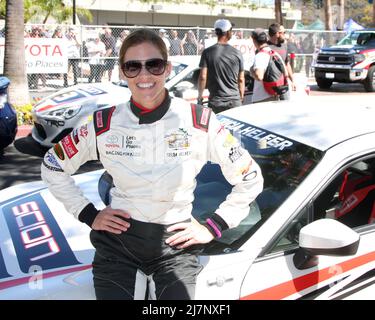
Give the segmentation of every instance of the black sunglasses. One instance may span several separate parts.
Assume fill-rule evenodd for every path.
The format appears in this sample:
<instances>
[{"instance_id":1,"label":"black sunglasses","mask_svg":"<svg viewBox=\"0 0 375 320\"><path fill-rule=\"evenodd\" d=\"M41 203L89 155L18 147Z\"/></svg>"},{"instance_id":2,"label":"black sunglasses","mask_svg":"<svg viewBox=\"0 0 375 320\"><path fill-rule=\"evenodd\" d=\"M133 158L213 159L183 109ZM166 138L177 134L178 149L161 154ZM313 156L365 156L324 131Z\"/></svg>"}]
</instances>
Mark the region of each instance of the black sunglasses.
<instances>
[{"instance_id":1,"label":"black sunglasses","mask_svg":"<svg viewBox=\"0 0 375 320\"><path fill-rule=\"evenodd\" d=\"M123 63L122 66L122 71L124 72L125 76L129 78L133 78L139 75L141 71L143 66L144 66L146 70L150 73L154 75L160 75L164 73L167 63L167 61L159 58L152 58L154 59L144 60L131 60ZM143 65L141 61L145 61Z\"/></svg>"}]
</instances>

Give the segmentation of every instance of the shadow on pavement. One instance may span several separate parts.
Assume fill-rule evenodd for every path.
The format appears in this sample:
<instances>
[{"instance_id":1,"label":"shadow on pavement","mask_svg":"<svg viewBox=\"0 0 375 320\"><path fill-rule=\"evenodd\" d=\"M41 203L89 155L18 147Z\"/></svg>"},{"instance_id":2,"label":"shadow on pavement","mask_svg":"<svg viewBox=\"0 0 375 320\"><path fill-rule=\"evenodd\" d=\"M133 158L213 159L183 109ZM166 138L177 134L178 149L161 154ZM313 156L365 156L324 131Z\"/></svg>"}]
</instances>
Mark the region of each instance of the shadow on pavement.
<instances>
[{"instance_id":1,"label":"shadow on pavement","mask_svg":"<svg viewBox=\"0 0 375 320\"><path fill-rule=\"evenodd\" d=\"M44 154L49 149L38 144L30 135L26 137L17 139L13 144L4 149L4 156L0 156L0 190L14 185L28 182L41 180L40 173L40 168ZM95 170L102 169L103 167L99 161L90 161L82 166L77 172L77 174Z\"/></svg>"}]
</instances>

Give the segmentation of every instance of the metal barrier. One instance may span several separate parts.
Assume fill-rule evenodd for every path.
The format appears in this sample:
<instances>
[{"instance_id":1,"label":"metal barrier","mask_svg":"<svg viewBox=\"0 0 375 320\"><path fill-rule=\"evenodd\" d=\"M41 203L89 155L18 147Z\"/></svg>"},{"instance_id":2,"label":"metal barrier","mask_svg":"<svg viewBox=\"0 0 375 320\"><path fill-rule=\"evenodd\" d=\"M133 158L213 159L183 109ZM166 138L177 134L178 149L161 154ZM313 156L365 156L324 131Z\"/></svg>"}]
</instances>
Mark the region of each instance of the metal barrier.
<instances>
[{"instance_id":1,"label":"metal barrier","mask_svg":"<svg viewBox=\"0 0 375 320\"><path fill-rule=\"evenodd\" d=\"M62 25L25 25L25 38L58 38L65 43L68 57L66 71L60 73L48 72L48 68L38 73L28 73L28 79L30 91L46 92L55 91L79 83L114 81L119 80L118 55L121 44L127 35L133 30L140 27L126 26L102 26L82 25L78 26ZM332 45L345 36L344 32L305 30L287 30L288 39L287 44L288 50L291 54L291 60L294 71L304 73L308 76L312 76L311 64L316 54L322 46ZM207 41L216 42L216 37L213 29L201 28L151 27L162 36L169 48L170 55L200 55L204 48ZM233 37L237 39L244 39L252 42L250 35L253 29L234 29Z\"/></svg>"}]
</instances>

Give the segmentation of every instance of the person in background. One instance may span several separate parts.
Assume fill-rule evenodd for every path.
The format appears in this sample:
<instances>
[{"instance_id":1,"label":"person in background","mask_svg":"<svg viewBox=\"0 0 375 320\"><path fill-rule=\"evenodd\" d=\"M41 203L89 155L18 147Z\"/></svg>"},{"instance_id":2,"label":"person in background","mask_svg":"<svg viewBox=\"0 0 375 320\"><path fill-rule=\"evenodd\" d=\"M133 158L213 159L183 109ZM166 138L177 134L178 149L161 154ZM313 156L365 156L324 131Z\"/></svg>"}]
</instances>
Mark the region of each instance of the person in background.
<instances>
[{"instance_id":1,"label":"person in background","mask_svg":"<svg viewBox=\"0 0 375 320\"><path fill-rule=\"evenodd\" d=\"M64 74L64 87L68 87L68 76L70 68L71 66L73 74L74 84L75 86L78 82L78 76L80 72L79 67L79 63L81 43L78 41L76 31L74 28L70 27L68 30L68 32L65 37L66 37L67 41L68 63L68 72Z\"/></svg>"},{"instance_id":2,"label":"person in background","mask_svg":"<svg viewBox=\"0 0 375 320\"><path fill-rule=\"evenodd\" d=\"M275 101L280 100L279 96L273 96L266 91L263 84L263 78L270 61L270 54L266 53L272 50L267 42L267 35L264 29L258 28L252 31L251 37L256 48L256 52L254 60L254 63L250 69L250 74L254 79L254 83L252 99L252 103L271 101ZM278 54L277 52L274 54Z\"/></svg>"},{"instance_id":3,"label":"person in background","mask_svg":"<svg viewBox=\"0 0 375 320\"><path fill-rule=\"evenodd\" d=\"M130 33L130 31L126 29L121 32L119 37L116 42L116 56L118 56L121 46L125 39Z\"/></svg>"},{"instance_id":4,"label":"person in background","mask_svg":"<svg viewBox=\"0 0 375 320\"><path fill-rule=\"evenodd\" d=\"M183 39L184 53L186 55L197 55L198 51L198 41L195 34L192 30L190 30L186 33L185 34Z\"/></svg>"},{"instance_id":5,"label":"person in background","mask_svg":"<svg viewBox=\"0 0 375 320\"><path fill-rule=\"evenodd\" d=\"M117 61L116 56L117 58L116 51L116 40L114 36L112 34L112 30L108 27L107 26L104 30L104 34L101 39L105 46L106 51L105 56L106 58L104 64L104 70L107 71L108 77L108 81L110 82L112 77L112 73Z\"/></svg>"},{"instance_id":6,"label":"person in background","mask_svg":"<svg viewBox=\"0 0 375 320\"><path fill-rule=\"evenodd\" d=\"M175 30L171 30L171 34L172 38L170 41L170 55L183 55L184 53L184 49L183 47L184 41L181 40L178 36L178 32Z\"/></svg>"},{"instance_id":7,"label":"person in background","mask_svg":"<svg viewBox=\"0 0 375 320\"><path fill-rule=\"evenodd\" d=\"M228 20L224 19L220 19L215 22L214 27L217 38L217 43L203 50L199 66L201 67L198 85L198 104L202 103L203 99L203 92L207 85L209 92L209 97L208 106L216 113L218 113L241 105L244 98L245 85L243 56L239 50L233 47L228 43L232 36L232 23Z\"/></svg>"},{"instance_id":8,"label":"person in background","mask_svg":"<svg viewBox=\"0 0 375 320\"><path fill-rule=\"evenodd\" d=\"M311 31L305 38L302 42L302 46L303 52L305 55L305 68L306 76L309 77L310 77L311 70L311 66L313 59L313 55L315 51L314 35Z\"/></svg>"},{"instance_id":9,"label":"person in background","mask_svg":"<svg viewBox=\"0 0 375 320\"><path fill-rule=\"evenodd\" d=\"M290 64L294 73L299 73L302 67L303 59L303 57L299 55L302 53L301 44L299 39L294 33L290 33L287 42L287 51L289 52L290 56Z\"/></svg>"},{"instance_id":10,"label":"person in background","mask_svg":"<svg viewBox=\"0 0 375 320\"><path fill-rule=\"evenodd\" d=\"M52 35L52 38L62 38L64 37L62 32L62 28L59 26L57 27L56 27Z\"/></svg>"},{"instance_id":11,"label":"person in background","mask_svg":"<svg viewBox=\"0 0 375 320\"><path fill-rule=\"evenodd\" d=\"M249 205L263 189L263 179L260 168L247 151L222 125L209 108L192 104L182 99L171 97L165 87L165 82L172 69L165 44L155 31L148 29L137 29L126 38L120 50L119 63L131 92L131 98L116 106L94 112L91 121L74 130L45 154L41 169L41 175L53 195L64 204L67 211L91 228L90 239L96 250L93 265L94 286L97 299L144 299L146 285L150 281L149 296L158 299L193 299L197 277L202 268L197 256L201 252L202 246L216 238L220 238L225 230L236 227L249 213ZM196 177L208 160L218 163L225 177L233 186L232 191L218 208L199 223L192 215L193 194L196 184ZM114 185L110 192L111 196L110 205L98 210L91 201L85 197L71 176L86 161L99 159L112 176ZM124 146L114 152L113 144L107 142L122 138Z\"/></svg>"},{"instance_id":12,"label":"person in background","mask_svg":"<svg viewBox=\"0 0 375 320\"><path fill-rule=\"evenodd\" d=\"M98 36L92 41L88 42L87 47L87 48L89 59L88 61L90 66L90 75L88 81L90 83L92 82L95 77L95 82L101 82L101 78L103 73L103 69L104 63L103 58L106 53L105 44L101 41L99 36Z\"/></svg>"},{"instance_id":13,"label":"person in background","mask_svg":"<svg viewBox=\"0 0 375 320\"><path fill-rule=\"evenodd\" d=\"M282 58L285 64L291 88L294 92L296 89L296 85L294 79L293 71L290 62L289 54L287 49L287 45L285 41L285 31L284 26L277 23L274 23L269 26L268 35L269 33L269 39L268 44L270 48L279 54ZM288 93L282 96L280 100L285 100L290 99L290 93L288 90Z\"/></svg>"},{"instance_id":14,"label":"person in background","mask_svg":"<svg viewBox=\"0 0 375 320\"><path fill-rule=\"evenodd\" d=\"M162 28L162 29L159 30L159 36L161 37L165 44L167 48L168 53L170 52L170 48L171 46L170 41L168 37L167 32L166 30Z\"/></svg>"}]
</instances>

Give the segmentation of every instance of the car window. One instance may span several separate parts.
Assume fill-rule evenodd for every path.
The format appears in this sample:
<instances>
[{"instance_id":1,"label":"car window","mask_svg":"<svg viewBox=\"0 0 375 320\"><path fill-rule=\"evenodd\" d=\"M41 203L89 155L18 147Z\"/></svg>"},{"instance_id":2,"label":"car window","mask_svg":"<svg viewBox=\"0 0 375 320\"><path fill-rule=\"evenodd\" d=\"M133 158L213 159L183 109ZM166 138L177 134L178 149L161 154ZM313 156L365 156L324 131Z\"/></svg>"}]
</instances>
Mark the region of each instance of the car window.
<instances>
[{"instance_id":1,"label":"car window","mask_svg":"<svg viewBox=\"0 0 375 320\"><path fill-rule=\"evenodd\" d=\"M357 40L359 36L362 33L358 32L353 32L346 36L338 42L338 45L353 45L357 44Z\"/></svg>"},{"instance_id":2,"label":"car window","mask_svg":"<svg viewBox=\"0 0 375 320\"><path fill-rule=\"evenodd\" d=\"M224 231L223 237L207 246L205 252L209 254L221 253L225 250L237 250L275 211L301 183L313 169L322 157L323 152L269 131L222 115L218 115L219 120L241 141L241 145L246 148L262 169L264 180L264 189L253 204L249 208L249 214L237 228ZM225 179L218 164L206 164L197 178L198 183L195 192L195 200L193 204L193 214L198 220L206 218L210 214L214 213L216 209L231 191L232 187Z\"/></svg>"},{"instance_id":3,"label":"car window","mask_svg":"<svg viewBox=\"0 0 375 320\"><path fill-rule=\"evenodd\" d=\"M194 89L198 89L198 82L200 73L200 69L198 68L188 74L184 80L184 81L188 81L192 83L194 87Z\"/></svg>"},{"instance_id":4,"label":"car window","mask_svg":"<svg viewBox=\"0 0 375 320\"><path fill-rule=\"evenodd\" d=\"M356 229L375 223L375 156L361 159L347 165L337 172L337 173L330 182L313 200L308 206L304 208L294 220L289 223L287 228L280 235L268 252L277 252L298 247L298 238L300 229L306 224L319 219L326 218L334 219L339 221L351 228Z\"/></svg>"},{"instance_id":5,"label":"car window","mask_svg":"<svg viewBox=\"0 0 375 320\"><path fill-rule=\"evenodd\" d=\"M200 69L198 68L197 68L188 73L187 75L174 85L170 90L170 91L175 93L176 96L179 96L176 90L178 86L181 82L190 82L192 85L192 87L188 89L198 90L198 82L200 73Z\"/></svg>"},{"instance_id":6,"label":"car window","mask_svg":"<svg viewBox=\"0 0 375 320\"><path fill-rule=\"evenodd\" d=\"M171 72L166 81L168 82L169 81L172 79L186 68L189 66L187 65L182 63L172 62L172 68Z\"/></svg>"},{"instance_id":7,"label":"car window","mask_svg":"<svg viewBox=\"0 0 375 320\"><path fill-rule=\"evenodd\" d=\"M332 218L337 220L352 228L358 228L375 222L375 157L357 161L351 164L340 172L330 185L320 194L314 202L314 219L325 218Z\"/></svg>"},{"instance_id":8,"label":"car window","mask_svg":"<svg viewBox=\"0 0 375 320\"><path fill-rule=\"evenodd\" d=\"M349 45L347 44L353 45L357 45L355 44L362 45L372 45L372 40L374 39L375 33L375 32L359 31L355 31L357 32L353 32L342 39L338 42L338 45ZM368 43L371 41L371 44Z\"/></svg>"}]
</instances>

